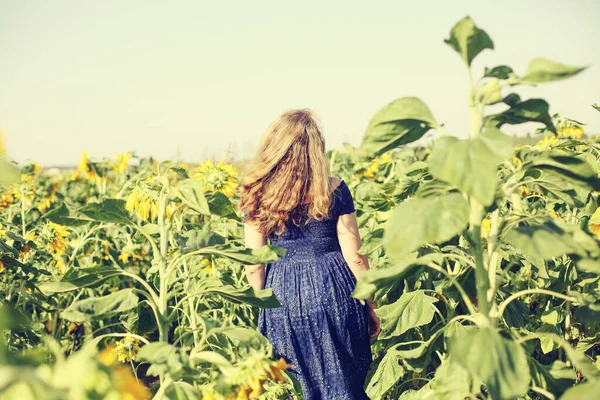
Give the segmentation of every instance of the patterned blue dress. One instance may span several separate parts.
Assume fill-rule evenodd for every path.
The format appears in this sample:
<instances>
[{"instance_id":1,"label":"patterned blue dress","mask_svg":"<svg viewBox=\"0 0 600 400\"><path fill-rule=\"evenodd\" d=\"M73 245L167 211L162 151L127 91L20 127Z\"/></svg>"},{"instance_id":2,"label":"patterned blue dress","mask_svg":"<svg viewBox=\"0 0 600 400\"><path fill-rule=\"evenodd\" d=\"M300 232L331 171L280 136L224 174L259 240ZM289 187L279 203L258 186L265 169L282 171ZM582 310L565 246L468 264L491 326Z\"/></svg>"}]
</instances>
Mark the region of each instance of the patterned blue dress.
<instances>
[{"instance_id":1,"label":"patterned blue dress","mask_svg":"<svg viewBox=\"0 0 600 400\"><path fill-rule=\"evenodd\" d=\"M274 263L266 265L265 288L271 288L283 307L272 309L260 309L258 325L259 331L272 343L276 358L282 357L295 367L287 370L301 382L305 400L358 400L369 399L364 390L365 378L372 360L367 317L367 307L351 296L357 282L342 254L337 235L336 225L339 215L355 212L353 200L347 184L343 180L333 193L329 216L322 221L312 220L306 225L297 226L287 222L285 230L280 236L272 233L269 237L271 244L287 249L286 254Z\"/></svg>"}]
</instances>

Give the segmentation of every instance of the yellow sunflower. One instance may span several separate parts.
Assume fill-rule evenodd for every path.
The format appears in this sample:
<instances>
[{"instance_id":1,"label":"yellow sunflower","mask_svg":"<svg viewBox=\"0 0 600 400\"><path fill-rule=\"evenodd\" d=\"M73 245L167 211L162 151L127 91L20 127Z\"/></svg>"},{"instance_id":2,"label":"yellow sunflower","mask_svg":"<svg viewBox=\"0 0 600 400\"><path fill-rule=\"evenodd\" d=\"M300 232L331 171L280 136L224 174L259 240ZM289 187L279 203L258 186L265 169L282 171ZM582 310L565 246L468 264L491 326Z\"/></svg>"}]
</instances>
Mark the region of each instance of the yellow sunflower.
<instances>
[{"instance_id":1,"label":"yellow sunflower","mask_svg":"<svg viewBox=\"0 0 600 400\"><path fill-rule=\"evenodd\" d=\"M32 201L35 197L36 189L33 177L27 174L22 174L21 179L19 184L17 184L13 190L13 196L20 200L26 199L24 200L28 201Z\"/></svg>"},{"instance_id":2,"label":"yellow sunflower","mask_svg":"<svg viewBox=\"0 0 600 400\"><path fill-rule=\"evenodd\" d=\"M12 194L9 192L5 192L1 194L0 195L0 209L4 208L8 208L14 202L14 198Z\"/></svg>"},{"instance_id":3,"label":"yellow sunflower","mask_svg":"<svg viewBox=\"0 0 600 400\"><path fill-rule=\"evenodd\" d=\"M46 236L48 239L48 243L47 247L50 252L55 254L59 256L63 255L68 247L67 238L70 234L70 228L52 222L48 222L46 226Z\"/></svg>"},{"instance_id":4,"label":"yellow sunflower","mask_svg":"<svg viewBox=\"0 0 600 400\"><path fill-rule=\"evenodd\" d=\"M542 151L549 150L553 148L559 141L558 137L553 136L549 136L538 142L534 147L535 148Z\"/></svg>"},{"instance_id":5,"label":"yellow sunflower","mask_svg":"<svg viewBox=\"0 0 600 400\"><path fill-rule=\"evenodd\" d=\"M590 218L589 223L589 227L590 229L599 240L600 238L600 208L597 208Z\"/></svg>"},{"instance_id":6,"label":"yellow sunflower","mask_svg":"<svg viewBox=\"0 0 600 400\"><path fill-rule=\"evenodd\" d=\"M203 189L207 191L221 192L228 197L232 197L238 184L237 178L238 174L233 165L228 163L227 164L224 159L215 165L212 161L208 160L195 169L191 171L191 177L200 181L203 183Z\"/></svg>"},{"instance_id":7,"label":"yellow sunflower","mask_svg":"<svg viewBox=\"0 0 600 400\"><path fill-rule=\"evenodd\" d=\"M142 181L137 185L135 186L129 194L126 201L126 210L131 213L135 213L139 219L152 222L156 220L158 215L158 191L153 188L148 182Z\"/></svg>"},{"instance_id":8,"label":"yellow sunflower","mask_svg":"<svg viewBox=\"0 0 600 400\"><path fill-rule=\"evenodd\" d=\"M139 345L139 339L136 338L128 334L128 335L121 340L117 342L114 351L117 356L118 361L123 362L129 362L135 359L136 355L140 348Z\"/></svg>"},{"instance_id":9,"label":"yellow sunflower","mask_svg":"<svg viewBox=\"0 0 600 400\"><path fill-rule=\"evenodd\" d=\"M584 134L584 132L581 126L575 126L571 127L568 127L563 129L558 132L558 136L561 137L582 138Z\"/></svg>"},{"instance_id":10,"label":"yellow sunflower","mask_svg":"<svg viewBox=\"0 0 600 400\"><path fill-rule=\"evenodd\" d=\"M124 154L118 153L115 155L115 159L113 163L113 170L122 174L123 173L127 171L128 167L129 160L130 160L132 156L129 152L122 153Z\"/></svg>"}]
</instances>

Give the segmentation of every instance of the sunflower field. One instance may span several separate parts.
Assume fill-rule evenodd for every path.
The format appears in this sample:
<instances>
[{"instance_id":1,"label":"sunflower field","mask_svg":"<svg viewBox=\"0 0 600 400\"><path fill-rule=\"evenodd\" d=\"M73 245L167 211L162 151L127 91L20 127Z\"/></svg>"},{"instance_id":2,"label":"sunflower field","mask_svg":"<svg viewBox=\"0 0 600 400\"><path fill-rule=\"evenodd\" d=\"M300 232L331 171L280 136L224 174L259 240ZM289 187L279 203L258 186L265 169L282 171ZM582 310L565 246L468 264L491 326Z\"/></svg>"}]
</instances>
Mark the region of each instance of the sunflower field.
<instances>
[{"instance_id":1,"label":"sunflower field","mask_svg":"<svg viewBox=\"0 0 600 400\"><path fill-rule=\"evenodd\" d=\"M382 330L372 345L374 360L366 383L371 400L600 399L600 136L584 130L584 124L549 112L549 104L541 98L522 99L517 88L566 79L584 70L540 58L533 59L523 74L505 65L489 67L476 80L470 64L483 50L495 48L491 38L468 17L453 26L446 41L467 67L471 132L464 140L449 133L420 98L402 97L383 107L372 119L359 146L328 151L332 174L345 180L353 193L363 244L361 251L369 257L371 269L360 274L353 296L359 299L376 298ZM283 358L277 358L268 342L255 328L259 308L281 306L271 289L256 291L246 282L244 265L275 262L285 250L269 245L253 250L245 248L236 190L244 165L225 160L197 165L137 157L129 151L101 161L85 154L73 171L45 171L36 164L17 166L10 161L0 137L0 330L0 399L303 399L301 389ZM531 144L517 140L501 131L506 125L537 123ZM432 131L435 138L432 146L409 145Z\"/></svg>"}]
</instances>

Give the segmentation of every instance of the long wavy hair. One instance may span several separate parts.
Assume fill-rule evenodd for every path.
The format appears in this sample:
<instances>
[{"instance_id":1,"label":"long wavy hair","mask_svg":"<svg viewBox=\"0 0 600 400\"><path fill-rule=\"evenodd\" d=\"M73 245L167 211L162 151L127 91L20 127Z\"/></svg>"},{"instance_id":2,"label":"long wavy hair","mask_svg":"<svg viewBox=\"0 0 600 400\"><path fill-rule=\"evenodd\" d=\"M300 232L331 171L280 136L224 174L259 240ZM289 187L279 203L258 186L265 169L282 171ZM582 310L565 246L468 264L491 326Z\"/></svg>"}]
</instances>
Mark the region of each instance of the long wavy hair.
<instances>
[{"instance_id":1,"label":"long wavy hair","mask_svg":"<svg viewBox=\"0 0 600 400\"><path fill-rule=\"evenodd\" d=\"M307 109L298 109L285 112L273 121L262 138L255 158L244 175L240 189L240 209L246 216L246 221L254 225L261 233L268 235L273 232L280 234L285 230L285 223L289 220L298 225L311 219L321 220L327 216L331 199L329 169L325 151L325 142L313 113Z\"/></svg>"}]
</instances>

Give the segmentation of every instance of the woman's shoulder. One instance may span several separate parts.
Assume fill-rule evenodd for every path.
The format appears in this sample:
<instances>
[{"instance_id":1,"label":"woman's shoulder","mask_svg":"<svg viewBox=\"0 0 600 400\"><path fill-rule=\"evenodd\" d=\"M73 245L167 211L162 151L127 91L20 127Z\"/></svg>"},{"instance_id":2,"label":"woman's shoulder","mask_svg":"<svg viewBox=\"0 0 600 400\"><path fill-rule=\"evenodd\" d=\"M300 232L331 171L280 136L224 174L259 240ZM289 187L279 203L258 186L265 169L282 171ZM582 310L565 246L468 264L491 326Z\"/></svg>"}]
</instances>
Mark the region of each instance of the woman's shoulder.
<instances>
[{"instance_id":1,"label":"woman's shoulder","mask_svg":"<svg viewBox=\"0 0 600 400\"><path fill-rule=\"evenodd\" d=\"M330 177L330 189L332 192L338 189L344 182L343 180L336 177Z\"/></svg>"}]
</instances>

